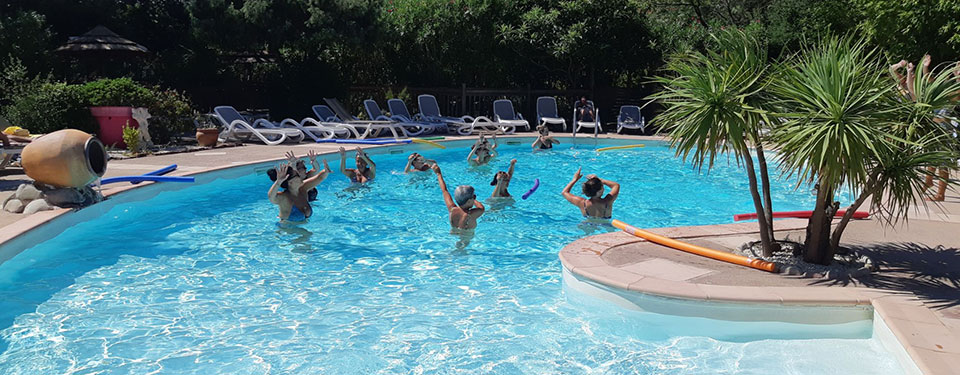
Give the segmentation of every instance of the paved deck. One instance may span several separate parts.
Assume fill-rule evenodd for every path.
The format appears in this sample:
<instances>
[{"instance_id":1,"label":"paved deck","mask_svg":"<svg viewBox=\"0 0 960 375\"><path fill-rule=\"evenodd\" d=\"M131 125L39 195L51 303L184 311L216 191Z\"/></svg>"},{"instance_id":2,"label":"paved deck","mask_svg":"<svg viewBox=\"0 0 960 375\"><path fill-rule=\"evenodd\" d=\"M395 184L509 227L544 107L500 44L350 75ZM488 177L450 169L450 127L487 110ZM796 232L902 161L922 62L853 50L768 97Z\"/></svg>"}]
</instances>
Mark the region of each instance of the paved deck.
<instances>
[{"instance_id":1,"label":"paved deck","mask_svg":"<svg viewBox=\"0 0 960 375\"><path fill-rule=\"evenodd\" d=\"M960 211L960 195L950 191L946 204L913 213L909 222L893 227L885 226L875 220L852 221L845 232L843 243L872 258L880 265L880 271L871 275L826 279L775 274L726 263L668 248L622 232L609 233L587 237L570 244L559 253L564 267L574 274L611 287L674 298L729 302L743 302L785 305L872 305L924 374L955 374L960 367L960 247L960 216L951 213ZM757 240L754 223L743 223L695 227L659 228L649 231L705 247L728 251L744 243ZM806 220L788 219L775 222L778 238L801 241Z\"/></svg>"}]
</instances>

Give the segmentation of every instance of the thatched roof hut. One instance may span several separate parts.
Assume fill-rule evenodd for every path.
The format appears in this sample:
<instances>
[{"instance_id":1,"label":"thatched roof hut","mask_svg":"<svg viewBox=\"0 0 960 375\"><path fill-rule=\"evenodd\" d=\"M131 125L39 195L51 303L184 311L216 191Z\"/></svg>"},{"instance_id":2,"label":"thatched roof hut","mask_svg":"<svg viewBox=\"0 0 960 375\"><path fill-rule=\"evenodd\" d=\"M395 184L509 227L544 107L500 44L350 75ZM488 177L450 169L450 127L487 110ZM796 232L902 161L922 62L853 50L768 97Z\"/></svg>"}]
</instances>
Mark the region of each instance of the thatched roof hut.
<instances>
[{"instance_id":1,"label":"thatched roof hut","mask_svg":"<svg viewBox=\"0 0 960 375\"><path fill-rule=\"evenodd\" d=\"M121 37L102 25L99 25L81 36L71 36L66 44L54 50L59 53L72 54L84 54L88 53L95 54L144 54L149 52L146 47L127 39Z\"/></svg>"}]
</instances>

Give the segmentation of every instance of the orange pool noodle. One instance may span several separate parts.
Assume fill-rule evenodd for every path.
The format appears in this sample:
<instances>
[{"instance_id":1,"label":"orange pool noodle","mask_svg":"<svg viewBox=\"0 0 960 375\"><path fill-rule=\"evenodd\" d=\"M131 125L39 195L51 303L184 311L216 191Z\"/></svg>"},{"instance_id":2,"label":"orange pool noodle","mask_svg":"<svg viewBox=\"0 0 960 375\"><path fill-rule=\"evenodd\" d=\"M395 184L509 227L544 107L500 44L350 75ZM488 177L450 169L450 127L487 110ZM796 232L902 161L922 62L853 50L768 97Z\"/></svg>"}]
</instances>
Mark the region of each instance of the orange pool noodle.
<instances>
[{"instance_id":1,"label":"orange pool noodle","mask_svg":"<svg viewBox=\"0 0 960 375\"><path fill-rule=\"evenodd\" d=\"M663 236L659 235L637 228L618 220L613 220L611 225L630 234L664 246L713 259L748 267L769 272L778 272L778 267L776 263L766 261L758 259L754 259L718 250L711 249L683 242Z\"/></svg>"}]
</instances>

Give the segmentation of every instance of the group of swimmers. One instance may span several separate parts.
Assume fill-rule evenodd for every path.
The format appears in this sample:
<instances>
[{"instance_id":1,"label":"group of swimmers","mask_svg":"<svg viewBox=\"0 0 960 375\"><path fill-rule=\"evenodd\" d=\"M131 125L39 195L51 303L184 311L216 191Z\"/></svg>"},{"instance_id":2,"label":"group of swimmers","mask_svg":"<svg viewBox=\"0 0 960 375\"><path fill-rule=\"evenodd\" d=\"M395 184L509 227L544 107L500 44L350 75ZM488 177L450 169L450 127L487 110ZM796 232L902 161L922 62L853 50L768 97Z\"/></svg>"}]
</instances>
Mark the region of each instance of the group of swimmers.
<instances>
[{"instance_id":1,"label":"group of swimmers","mask_svg":"<svg viewBox=\"0 0 960 375\"><path fill-rule=\"evenodd\" d=\"M311 150L306 155L313 169L307 171L305 162L295 156L293 152L285 153L286 161L279 164L267 173L274 182L268 193L270 201L279 207L279 217L282 222L303 222L312 215L312 209L309 202L316 199L316 186L329 176L332 171L325 160L321 169L315 152ZM477 220L487 209L477 198L474 187L469 185L458 185L451 196L439 165L435 160L428 159L417 153L411 153L403 173L434 171L448 211L451 228L455 231L470 231L477 227ZM586 198L571 194L572 187L583 177L579 168L562 191L563 197L580 210L584 217L606 219L611 217L613 203L617 199L620 188L618 183L600 178L595 175L586 175L587 180L582 185L582 191ZM346 168L346 151L342 146L339 150L340 158L340 172L354 183L362 184L374 180L376 173L376 164L360 147L356 147L355 168L351 169ZM489 139L481 134L467 157L469 164L474 166L486 164L496 157L498 145L496 135ZM507 171L497 171L490 185L494 187L491 198L510 198L509 185L512 180L517 160L512 158ZM544 126L540 126L538 139L531 145L533 149L549 149L559 142L551 136ZM604 196L605 188L610 188L610 193Z\"/></svg>"}]
</instances>

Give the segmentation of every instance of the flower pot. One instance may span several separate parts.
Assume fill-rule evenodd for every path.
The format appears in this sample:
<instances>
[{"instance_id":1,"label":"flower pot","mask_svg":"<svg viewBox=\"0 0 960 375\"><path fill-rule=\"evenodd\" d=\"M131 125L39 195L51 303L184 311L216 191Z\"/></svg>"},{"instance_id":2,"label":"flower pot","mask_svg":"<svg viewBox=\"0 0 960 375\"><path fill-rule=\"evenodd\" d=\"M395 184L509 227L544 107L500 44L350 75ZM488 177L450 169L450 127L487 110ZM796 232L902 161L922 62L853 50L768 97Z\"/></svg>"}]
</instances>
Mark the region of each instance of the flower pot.
<instances>
[{"instance_id":1,"label":"flower pot","mask_svg":"<svg viewBox=\"0 0 960 375\"><path fill-rule=\"evenodd\" d=\"M64 129L39 137L24 148L21 154L21 160L23 168L26 174L38 182L59 187L83 187L95 181L105 173L107 164L107 154L102 143L96 138L84 132L73 129Z\"/></svg>"},{"instance_id":2,"label":"flower pot","mask_svg":"<svg viewBox=\"0 0 960 375\"><path fill-rule=\"evenodd\" d=\"M198 129L196 133L196 137L197 141L200 146L209 147L215 146L217 144L219 135L219 130L214 128L212 129Z\"/></svg>"},{"instance_id":3,"label":"flower pot","mask_svg":"<svg viewBox=\"0 0 960 375\"><path fill-rule=\"evenodd\" d=\"M132 107L100 106L102 107L90 107L90 112L96 119L99 125L99 138L105 145L113 145L120 148L127 148L123 140L123 127L128 125L134 127L138 127L138 122L132 118Z\"/></svg>"}]
</instances>

